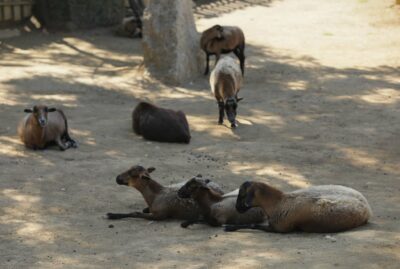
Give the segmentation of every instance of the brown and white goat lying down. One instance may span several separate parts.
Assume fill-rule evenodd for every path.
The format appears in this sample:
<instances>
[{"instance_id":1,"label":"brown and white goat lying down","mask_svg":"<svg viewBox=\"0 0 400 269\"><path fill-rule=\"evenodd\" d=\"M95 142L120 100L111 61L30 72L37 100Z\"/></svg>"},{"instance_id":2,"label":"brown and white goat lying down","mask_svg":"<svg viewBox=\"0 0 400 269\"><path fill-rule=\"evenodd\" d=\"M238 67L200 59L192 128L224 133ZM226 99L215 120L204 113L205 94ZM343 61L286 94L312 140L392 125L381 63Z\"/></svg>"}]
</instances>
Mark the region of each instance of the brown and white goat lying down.
<instances>
[{"instance_id":1,"label":"brown and white goat lying down","mask_svg":"<svg viewBox=\"0 0 400 269\"><path fill-rule=\"evenodd\" d=\"M214 25L214 26L204 31L201 36L200 42L200 46L202 50L206 53L206 67L204 75L207 75L209 71L209 58L212 54L216 56L216 62L218 62L221 54L229 53L232 52L239 58L242 75L244 74L245 54L244 56L245 44L245 38L243 32L239 27L231 26L226 26Z\"/></svg>"},{"instance_id":2,"label":"brown and white goat lying down","mask_svg":"<svg viewBox=\"0 0 400 269\"><path fill-rule=\"evenodd\" d=\"M167 186L161 185L151 178L150 173L156 169L151 167L146 169L143 167L138 165L117 176L116 180L117 184L133 187L141 193L148 207L143 210L143 212L122 213L108 213L107 215L109 219L133 218L142 218L150 220L162 220L170 218L185 220L189 220L198 219L200 216L200 209L193 199L182 199L178 197L178 190L184 183ZM221 189L217 184L206 179L200 179L218 193L223 193Z\"/></svg>"},{"instance_id":3,"label":"brown and white goat lying down","mask_svg":"<svg viewBox=\"0 0 400 269\"><path fill-rule=\"evenodd\" d=\"M133 129L136 134L141 135L146 139L161 142L189 143L191 138L188 122L185 115L182 111L176 111L169 109L161 108L146 102L140 102L133 111L132 116L132 121Z\"/></svg>"},{"instance_id":4,"label":"brown and white goat lying down","mask_svg":"<svg viewBox=\"0 0 400 269\"><path fill-rule=\"evenodd\" d=\"M199 206L203 220L197 219L193 219L182 223L181 226L185 228L190 225L196 223L201 223L205 222L212 226L220 226L224 224L252 224L264 222L265 216L261 208L253 208L242 214L236 210L235 206L238 193L235 191L223 195L215 191L202 181L196 178L192 178L183 186L179 190L177 195L181 198L192 198Z\"/></svg>"},{"instance_id":5,"label":"brown and white goat lying down","mask_svg":"<svg viewBox=\"0 0 400 269\"><path fill-rule=\"evenodd\" d=\"M20 123L18 130L19 137L26 147L36 150L39 149L43 149L50 144L56 143L61 150L65 150L72 147L76 149L77 143L69 136L68 129L68 125L66 117L62 110L54 108L49 108L43 105L38 105L33 107L33 109L25 109L24 112L28 113Z\"/></svg>"},{"instance_id":6,"label":"brown and white goat lying down","mask_svg":"<svg viewBox=\"0 0 400 269\"><path fill-rule=\"evenodd\" d=\"M285 193L267 184L260 182L246 182L241 185L236 204L237 211L244 213L253 207L261 207L268 217L269 225L260 225L256 224L246 225L229 225L225 226L225 231L233 231L246 228L251 229L258 229L268 232L289 233L287 232L297 231L321 233L338 232L348 230L362 225L367 223L372 214L370 207L365 197L359 192L355 190L344 186L336 185L320 185Z\"/></svg>"},{"instance_id":7,"label":"brown and white goat lying down","mask_svg":"<svg viewBox=\"0 0 400 269\"><path fill-rule=\"evenodd\" d=\"M219 116L218 123L222 125L224 118L224 113L226 113L227 117L231 124L233 128L237 126L236 118L237 112L238 102L244 98L238 98L238 94L240 90L242 83L242 75L236 60L228 55L221 58L217 63L210 76L210 84L211 90L215 97L218 103L219 111Z\"/></svg>"}]
</instances>

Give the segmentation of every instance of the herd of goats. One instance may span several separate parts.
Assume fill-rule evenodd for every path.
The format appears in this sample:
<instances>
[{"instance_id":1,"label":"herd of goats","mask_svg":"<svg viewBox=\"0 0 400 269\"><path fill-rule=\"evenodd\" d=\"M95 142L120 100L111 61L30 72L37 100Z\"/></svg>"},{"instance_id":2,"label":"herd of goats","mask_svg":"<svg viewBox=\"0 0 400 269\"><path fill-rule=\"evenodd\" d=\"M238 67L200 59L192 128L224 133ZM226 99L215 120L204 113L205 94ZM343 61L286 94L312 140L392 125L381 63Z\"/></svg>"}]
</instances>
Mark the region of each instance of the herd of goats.
<instances>
[{"instance_id":1,"label":"herd of goats","mask_svg":"<svg viewBox=\"0 0 400 269\"><path fill-rule=\"evenodd\" d=\"M284 192L263 182L244 182L239 189L225 194L216 183L199 175L183 183L169 186L163 186L153 179L150 175L156 168L147 168L137 165L116 177L117 184L133 187L141 193L147 205L143 212L121 213L107 213L108 219L135 218L142 218L150 220L163 220L169 218L185 220L181 225L185 228L196 223L204 223L214 226L223 226L226 232L241 229L254 229L270 232L286 233L294 231L313 232L338 232L354 228L367 223L372 214L367 200L360 192L348 187L337 185L325 185L315 186L290 192ZM211 90L218 102L219 112L218 124L223 124L225 113L233 129L237 127L236 112L239 100L238 95L241 86L245 59L245 38L242 30L237 27L215 25L202 33L200 45L206 54L207 63L205 73L209 73L209 56L216 55L216 64L210 76ZM69 136L66 116L62 110L41 105L37 105L30 109L25 109L27 115L21 122L18 130L20 138L26 147L34 150L42 149L51 144L56 144L62 150L77 147L77 143ZM175 143L189 143L191 138L188 122L183 112L158 107L146 102L140 102L133 111L132 118L133 131L147 140ZM232 57L231 52L239 58L240 64Z\"/></svg>"}]
</instances>

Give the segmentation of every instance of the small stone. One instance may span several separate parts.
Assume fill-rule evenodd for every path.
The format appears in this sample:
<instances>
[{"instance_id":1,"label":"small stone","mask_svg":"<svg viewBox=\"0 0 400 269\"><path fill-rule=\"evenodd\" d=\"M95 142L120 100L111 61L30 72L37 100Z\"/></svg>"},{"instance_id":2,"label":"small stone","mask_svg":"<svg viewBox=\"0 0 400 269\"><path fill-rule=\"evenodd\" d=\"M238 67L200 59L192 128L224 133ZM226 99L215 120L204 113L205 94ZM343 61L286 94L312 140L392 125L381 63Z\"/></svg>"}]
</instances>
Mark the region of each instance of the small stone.
<instances>
[{"instance_id":1,"label":"small stone","mask_svg":"<svg viewBox=\"0 0 400 269\"><path fill-rule=\"evenodd\" d=\"M111 224L107 227L110 228L114 228L114 225Z\"/></svg>"},{"instance_id":2,"label":"small stone","mask_svg":"<svg viewBox=\"0 0 400 269\"><path fill-rule=\"evenodd\" d=\"M332 242L336 242L338 240L332 236L328 235L327 235L324 237Z\"/></svg>"}]
</instances>

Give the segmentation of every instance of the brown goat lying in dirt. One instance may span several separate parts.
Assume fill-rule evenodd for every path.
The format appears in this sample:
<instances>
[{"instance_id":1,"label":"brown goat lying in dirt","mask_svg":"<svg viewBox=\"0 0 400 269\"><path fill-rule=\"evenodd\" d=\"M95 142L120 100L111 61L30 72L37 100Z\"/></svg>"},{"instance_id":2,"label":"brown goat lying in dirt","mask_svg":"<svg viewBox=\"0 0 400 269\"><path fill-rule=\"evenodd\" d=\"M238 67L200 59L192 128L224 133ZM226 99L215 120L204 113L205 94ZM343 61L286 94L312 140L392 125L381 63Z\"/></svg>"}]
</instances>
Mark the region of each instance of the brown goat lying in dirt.
<instances>
[{"instance_id":1,"label":"brown goat lying in dirt","mask_svg":"<svg viewBox=\"0 0 400 269\"><path fill-rule=\"evenodd\" d=\"M134 212L125 214L115 213L108 213L107 215L109 219L133 218L142 218L152 220L163 220L169 218L188 220L197 219L200 217L200 210L197 204L191 199L182 199L177 196L178 190L184 183L167 186L163 186L151 178L149 174L156 169L151 167L146 169L141 166L134 166L130 169L116 177L116 182L120 185L124 185L136 188L143 196L148 207L143 210L143 212ZM200 179L218 193L223 193L220 187L215 183L207 179Z\"/></svg>"},{"instance_id":2,"label":"brown goat lying in dirt","mask_svg":"<svg viewBox=\"0 0 400 269\"><path fill-rule=\"evenodd\" d=\"M272 232L285 233L295 231L322 233L337 232L348 230L362 225L367 223L372 214L370 207L365 197L359 192L350 188L338 185L326 185L316 186L285 193L267 184L259 182L246 182L241 185L236 203L236 207L238 211L243 213L253 207L262 207L269 220L269 225L229 225L225 226L225 231L233 231L246 228L262 230L268 232Z\"/></svg>"},{"instance_id":3,"label":"brown goat lying in dirt","mask_svg":"<svg viewBox=\"0 0 400 269\"><path fill-rule=\"evenodd\" d=\"M207 75L209 71L209 58L212 54L216 56L216 62L218 62L221 54L229 53L232 52L239 58L242 75L244 74L244 69L245 57L244 53L245 47L245 38L243 32L239 27L214 25L214 26L208 29L203 32L200 41L200 46L202 50L206 53L206 67L204 75Z\"/></svg>"},{"instance_id":4,"label":"brown goat lying in dirt","mask_svg":"<svg viewBox=\"0 0 400 269\"><path fill-rule=\"evenodd\" d=\"M242 214L237 211L235 207L237 196L237 192L233 192L223 195L214 191L202 181L194 177L178 190L178 196L181 198L191 198L195 200L200 209L205 222L212 226L220 226L223 224L249 224L260 223L264 221L265 215L261 208L253 208ZM197 219L193 219L182 223L181 226L185 228L190 225L196 223L202 223L204 222Z\"/></svg>"},{"instance_id":5,"label":"brown goat lying in dirt","mask_svg":"<svg viewBox=\"0 0 400 269\"><path fill-rule=\"evenodd\" d=\"M27 147L35 150L39 149L43 149L51 143L56 143L61 150L65 150L71 147L76 148L78 144L69 136L68 129L68 125L66 117L62 110L41 105L32 107L34 109L25 109L24 112L29 113L20 123L18 130L19 135L21 140L25 145Z\"/></svg>"},{"instance_id":6,"label":"brown goat lying in dirt","mask_svg":"<svg viewBox=\"0 0 400 269\"><path fill-rule=\"evenodd\" d=\"M177 111L161 108L146 102L140 102L134 110L132 115L133 129L136 134L141 135L146 139L161 142L189 143L191 138L189 127L185 114L181 111Z\"/></svg>"}]
</instances>

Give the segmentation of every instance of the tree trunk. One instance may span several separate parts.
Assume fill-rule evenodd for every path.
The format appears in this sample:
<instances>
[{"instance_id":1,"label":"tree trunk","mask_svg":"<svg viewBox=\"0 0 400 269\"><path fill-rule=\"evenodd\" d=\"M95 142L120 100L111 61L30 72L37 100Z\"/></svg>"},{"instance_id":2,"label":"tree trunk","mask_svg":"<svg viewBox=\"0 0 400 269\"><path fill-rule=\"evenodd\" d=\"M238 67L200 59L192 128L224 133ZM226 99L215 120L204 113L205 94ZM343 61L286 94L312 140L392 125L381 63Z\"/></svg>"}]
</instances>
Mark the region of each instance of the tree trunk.
<instances>
[{"instance_id":1,"label":"tree trunk","mask_svg":"<svg viewBox=\"0 0 400 269\"><path fill-rule=\"evenodd\" d=\"M202 56L199 45L199 35L195 26L192 8L192 1L188 0L166 0L154 1L148 1L144 14L143 21L143 32L144 62L146 67L153 76L169 84L173 84L177 85L191 80L201 74L202 60Z\"/></svg>"}]
</instances>

